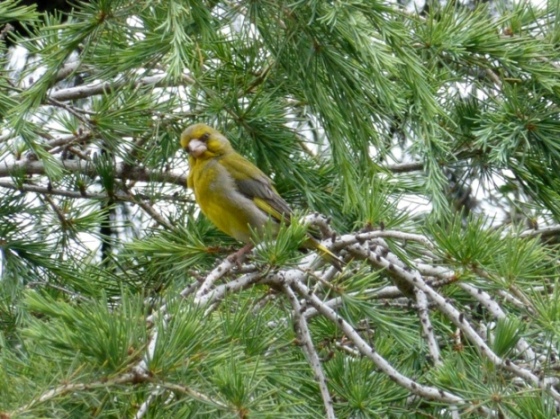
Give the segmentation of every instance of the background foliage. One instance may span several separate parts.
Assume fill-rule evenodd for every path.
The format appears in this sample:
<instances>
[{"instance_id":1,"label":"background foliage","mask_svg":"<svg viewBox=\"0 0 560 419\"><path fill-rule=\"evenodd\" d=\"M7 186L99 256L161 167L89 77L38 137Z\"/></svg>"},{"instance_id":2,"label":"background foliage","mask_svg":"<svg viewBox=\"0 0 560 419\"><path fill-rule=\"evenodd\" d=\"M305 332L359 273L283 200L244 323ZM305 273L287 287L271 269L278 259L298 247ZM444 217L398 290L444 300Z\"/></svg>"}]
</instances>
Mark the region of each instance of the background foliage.
<instances>
[{"instance_id":1,"label":"background foliage","mask_svg":"<svg viewBox=\"0 0 560 419\"><path fill-rule=\"evenodd\" d=\"M338 1L92 0L47 13L11 0L0 2L0 417L412 417L553 417L559 409L558 354L559 350L558 241L560 210L560 62L557 0L536 7L529 3L434 3L407 5L367 0ZM299 226L288 226L275 243L260 249L240 268L225 258L240 245L216 230L200 214L185 185L188 166L177 144L181 130L193 122L207 122L225 133L237 149L272 177L281 195L301 213L326 215L308 217L326 232L325 242L349 262L341 274L293 250Z\"/></svg>"}]
</instances>

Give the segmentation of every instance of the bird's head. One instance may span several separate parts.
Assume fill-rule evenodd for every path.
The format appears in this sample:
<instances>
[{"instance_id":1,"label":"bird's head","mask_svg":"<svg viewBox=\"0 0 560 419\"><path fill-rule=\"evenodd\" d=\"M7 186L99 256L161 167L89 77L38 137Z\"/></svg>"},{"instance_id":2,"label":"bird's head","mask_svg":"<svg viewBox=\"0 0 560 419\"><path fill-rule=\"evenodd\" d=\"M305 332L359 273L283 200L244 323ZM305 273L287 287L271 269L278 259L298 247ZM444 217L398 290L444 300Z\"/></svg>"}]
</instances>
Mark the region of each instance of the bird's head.
<instances>
[{"instance_id":1,"label":"bird's head","mask_svg":"<svg viewBox=\"0 0 560 419\"><path fill-rule=\"evenodd\" d=\"M227 138L218 131L205 124L200 123L189 126L182 132L180 140L181 147L192 157L195 159L208 159L214 157L223 155L233 150Z\"/></svg>"}]
</instances>

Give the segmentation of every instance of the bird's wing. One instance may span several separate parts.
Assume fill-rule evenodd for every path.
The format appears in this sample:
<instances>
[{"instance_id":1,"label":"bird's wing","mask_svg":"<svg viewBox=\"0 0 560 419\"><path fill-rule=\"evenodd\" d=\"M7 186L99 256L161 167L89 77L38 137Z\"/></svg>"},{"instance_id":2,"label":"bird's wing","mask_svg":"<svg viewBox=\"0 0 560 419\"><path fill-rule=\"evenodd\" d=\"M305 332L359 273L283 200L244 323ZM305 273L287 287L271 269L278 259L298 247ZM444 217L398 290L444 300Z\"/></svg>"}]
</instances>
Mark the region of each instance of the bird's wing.
<instances>
[{"instance_id":1,"label":"bird's wing","mask_svg":"<svg viewBox=\"0 0 560 419\"><path fill-rule=\"evenodd\" d=\"M274 218L279 221L288 221L291 211L288 205L275 190L270 179L254 165L243 157L236 153L232 153L223 157L220 162L226 169L232 177L239 192L248 198L252 199L255 204L263 211Z\"/></svg>"}]
</instances>

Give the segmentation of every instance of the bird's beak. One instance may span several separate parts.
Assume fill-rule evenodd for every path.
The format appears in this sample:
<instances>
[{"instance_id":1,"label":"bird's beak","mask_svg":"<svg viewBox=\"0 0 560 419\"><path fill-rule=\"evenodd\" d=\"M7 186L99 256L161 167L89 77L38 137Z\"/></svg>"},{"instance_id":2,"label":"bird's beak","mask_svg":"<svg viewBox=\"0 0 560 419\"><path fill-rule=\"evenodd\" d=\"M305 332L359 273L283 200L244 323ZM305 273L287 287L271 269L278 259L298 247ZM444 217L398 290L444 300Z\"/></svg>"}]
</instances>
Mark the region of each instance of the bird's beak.
<instances>
[{"instance_id":1,"label":"bird's beak","mask_svg":"<svg viewBox=\"0 0 560 419\"><path fill-rule=\"evenodd\" d=\"M195 158L199 157L207 151L207 147L205 143L201 141L194 139L189 142L189 144L187 148L188 153Z\"/></svg>"}]
</instances>

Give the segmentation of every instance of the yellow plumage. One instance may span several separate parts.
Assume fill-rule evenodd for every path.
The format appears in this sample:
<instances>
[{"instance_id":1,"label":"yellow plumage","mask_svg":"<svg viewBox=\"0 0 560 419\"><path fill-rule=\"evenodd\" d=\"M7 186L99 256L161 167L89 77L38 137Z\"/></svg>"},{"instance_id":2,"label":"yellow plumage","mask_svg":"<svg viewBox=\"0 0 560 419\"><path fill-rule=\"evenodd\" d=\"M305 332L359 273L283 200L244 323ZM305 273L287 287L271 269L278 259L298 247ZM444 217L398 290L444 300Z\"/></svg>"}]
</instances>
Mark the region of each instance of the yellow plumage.
<instances>
[{"instance_id":1,"label":"yellow plumage","mask_svg":"<svg viewBox=\"0 0 560 419\"><path fill-rule=\"evenodd\" d=\"M263 230L270 219L277 221L278 225L289 221L291 210L274 188L271 180L257 167L234 150L226 137L216 130L204 124L195 124L184 130L180 138L181 147L189 153L190 172L188 178L188 186L193 189L196 200L205 216L221 230L232 237L247 244L251 243L252 236L251 229L258 233ZM305 247L318 250L324 258L340 269L343 262L325 247L310 236L305 243Z\"/></svg>"}]
</instances>

